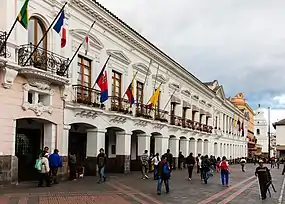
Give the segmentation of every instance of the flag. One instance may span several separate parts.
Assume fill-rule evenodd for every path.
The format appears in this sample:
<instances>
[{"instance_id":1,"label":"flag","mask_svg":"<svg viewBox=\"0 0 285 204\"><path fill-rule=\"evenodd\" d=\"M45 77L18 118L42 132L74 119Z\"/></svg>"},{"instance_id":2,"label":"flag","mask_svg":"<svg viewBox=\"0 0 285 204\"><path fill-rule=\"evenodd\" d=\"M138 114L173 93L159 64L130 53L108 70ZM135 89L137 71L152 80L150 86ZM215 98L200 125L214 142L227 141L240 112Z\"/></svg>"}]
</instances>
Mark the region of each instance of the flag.
<instances>
[{"instance_id":1,"label":"flag","mask_svg":"<svg viewBox=\"0 0 285 204\"><path fill-rule=\"evenodd\" d=\"M64 26L65 26L64 19L65 19L65 15L64 10L61 13L61 14L53 28L57 33L61 35L61 48L65 47L66 43L66 30Z\"/></svg>"},{"instance_id":2,"label":"flag","mask_svg":"<svg viewBox=\"0 0 285 204\"><path fill-rule=\"evenodd\" d=\"M133 79L127 89L125 94L126 94L129 100L130 105L132 106L133 103L134 105L134 92Z\"/></svg>"},{"instance_id":3,"label":"flag","mask_svg":"<svg viewBox=\"0 0 285 204\"><path fill-rule=\"evenodd\" d=\"M156 90L151 97L149 101L149 104L147 106L150 108L155 107L158 101L160 92L160 85Z\"/></svg>"},{"instance_id":4,"label":"flag","mask_svg":"<svg viewBox=\"0 0 285 204\"><path fill-rule=\"evenodd\" d=\"M28 6L29 0L26 0L21 9L18 15L17 19L22 26L26 29L28 29L28 23L29 19L28 14Z\"/></svg>"},{"instance_id":5,"label":"flag","mask_svg":"<svg viewBox=\"0 0 285 204\"><path fill-rule=\"evenodd\" d=\"M234 115L233 123L233 127L236 128L236 117Z\"/></svg>"},{"instance_id":6,"label":"flag","mask_svg":"<svg viewBox=\"0 0 285 204\"><path fill-rule=\"evenodd\" d=\"M102 70L99 76L98 75L97 83L101 91L101 95L100 100L101 103L105 102L108 98L108 84L107 75L107 71Z\"/></svg>"},{"instance_id":7,"label":"flag","mask_svg":"<svg viewBox=\"0 0 285 204\"><path fill-rule=\"evenodd\" d=\"M84 43L85 55L87 55L89 48L89 38L88 34L87 34L84 40Z\"/></svg>"}]
</instances>

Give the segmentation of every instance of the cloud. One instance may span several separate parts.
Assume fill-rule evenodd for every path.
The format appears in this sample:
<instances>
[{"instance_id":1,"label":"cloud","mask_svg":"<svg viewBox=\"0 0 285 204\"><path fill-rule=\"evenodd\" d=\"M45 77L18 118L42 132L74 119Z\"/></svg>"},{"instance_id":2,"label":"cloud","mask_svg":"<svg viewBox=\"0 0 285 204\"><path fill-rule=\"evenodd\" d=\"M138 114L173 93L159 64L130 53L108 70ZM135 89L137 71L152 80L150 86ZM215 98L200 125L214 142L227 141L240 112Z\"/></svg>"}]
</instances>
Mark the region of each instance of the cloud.
<instances>
[{"instance_id":1,"label":"cloud","mask_svg":"<svg viewBox=\"0 0 285 204\"><path fill-rule=\"evenodd\" d=\"M285 108L284 100L277 99L284 95L285 79L284 68L285 70L285 26L283 26L285 21L285 14L284 10L285 4L285 0L275 0L271 1L263 0L253 0L249 1L243 0L203 0L199 1L195 0L154 0L100 0L98 1L135 29L170 56L203 81L210 81L217 79L224 87L225 91L228 96L233 96L238 92L244 92L250 104L255 106L260 103L266 107L271 106L274 108Z\"/></svg>"}]
</instances>

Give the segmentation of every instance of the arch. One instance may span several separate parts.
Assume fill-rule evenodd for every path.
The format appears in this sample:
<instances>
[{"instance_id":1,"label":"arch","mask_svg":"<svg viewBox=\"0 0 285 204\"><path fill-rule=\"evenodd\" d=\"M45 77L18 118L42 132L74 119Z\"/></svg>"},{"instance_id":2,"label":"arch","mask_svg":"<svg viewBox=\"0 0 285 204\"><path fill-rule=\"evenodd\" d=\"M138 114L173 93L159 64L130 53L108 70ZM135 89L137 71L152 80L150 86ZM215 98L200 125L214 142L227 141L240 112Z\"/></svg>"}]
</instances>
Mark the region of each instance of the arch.
<instances>
[{"instance_id":1,"label":"arch","mask_svg":"<svg viewBox=\"0 0 285 204\"><path fill-rule=\"evenodd\" d=\"M91 128L96 129L98 128L92 124L91 124L84 122L75 122L68 124L71 126L78 125L82 125L87 128L89 129L93 129Z\"/></svg>"},{"instance_id":2,"label":"arch","mask_svg":"<svg viewBox=\"0 0 285 204\"><path fill-rule=\"evenodd\" d=\"M208 139L205 139L204 142L209 142Z\"/></svg>"},{"instance_id":3,"label":"arch","mask_svg":"<svg viewBox=\"0 0 285 204\"><path fill-rule=\"evenodd\" d=\"M38 44L44 34L45 32L46 34L47 26L48 24L45 23L42 16L38 15L34 15L30 17L28 27L28 41L29 45L30 43L34 45ZM48 43L47 36L46 36L43 41L40 45L40 47L46 50L47 48Z\"/></svg>"},{"instance_id":4,"label":"arch","mask_svg":"<svg viewBox=\"0 0 285 204\"><path fill-rule=\"evenodd\" d=\"M88 35L89 35L90 42L89 40L91 46L94 47L99 50L103 49L104 47L103 43L94 35L90 32ZM72 29L71 31L70 29L70 34L72 35L78 39L82 41L84 39L88 32L87 30L81 29Z\"/></svg>"},{"instance_id":5,"label":"arch","mask_svg":"<svg viewBox=\"0 0 285 204\"><path fill-rule=\"evenodd\" d=\"M190 140L191 141L195 141L195 138L191 137Z\"/></svg>"},{"instance_id":6,"label":"arch","mask_svg":"<svg viewBox=\"0 0 285 204\"><path fill-rule=\"evenodd\" d=\"M24 117L18 117L14 119L15 121L20 120L25 120L23 119L30 120L35 120L39 122L46 123L50 123L57 124L53 121L45 118L39 117L30 116L26 116Z\"/></svg>"},{"instance_id":7,"label":"arch","mask_svg":"<svg viewBox=\"0 0 285 204\"><path fill-rule=\"evenodd\" d=\"M170 138L171 139L175 139L178 138L174 135L170 135L169 139Z\"/></svg>"},{"instance_id":8,"label":"arch","mask_svg":"<svg viewBox=\"0 0 285 204\"><path fill-rule=\"evenodd\" d=\"M156 137L157 136L162 136L162 134L158 132L152 132L151 135L152 136Z\"/></svg>"},{"instance_id":9,"label":"arch","mask_svg":"<svg viewBox=\"0 0 285 204\"><path fill-rule=\"evenodd\" d=\"M136 129L137 130L133 130L132 133L135 134L146 134L146 132L142 130Z\"/></svg>"},{"instance_id":10,"label":"arch","mask_svg":"<svg viewBox=\"0 0 285 204\"><path fill-rule=\"evenodd\" d=\"M109 131L107 130L112 130L116 132L125 132L125 130L119 127L113 126L109 127L107 127L106 130Z\"/></svg>"},{"instance_id":11,"label":"arch","mask_svg":"<svg viewBox=\"0 0 285 204\"><path fill-rule=\"evenodd\" d=\"M198 138L197 141L199 142L204 141L200 138Z\"/></svg>"},{"instance_id":12,"label":"arch","mask_svg":"<svg viewBox=\"0 0 285 204\"><path fill-rule=\"evenodd\" d=\"M184 136L180 136L180 139L188 139Z\"/></svg>"}]
</instances>

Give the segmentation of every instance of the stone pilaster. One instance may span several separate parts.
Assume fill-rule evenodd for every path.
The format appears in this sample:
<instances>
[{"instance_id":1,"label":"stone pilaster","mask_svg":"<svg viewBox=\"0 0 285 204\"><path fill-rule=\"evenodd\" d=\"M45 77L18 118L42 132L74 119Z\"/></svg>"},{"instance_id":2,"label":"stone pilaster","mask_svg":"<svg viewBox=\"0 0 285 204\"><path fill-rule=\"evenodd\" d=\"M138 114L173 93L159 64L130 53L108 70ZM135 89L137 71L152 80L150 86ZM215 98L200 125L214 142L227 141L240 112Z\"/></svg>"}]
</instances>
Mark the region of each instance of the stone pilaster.
<instances>
[{"instance_id":1,"label":"stone pilaster","mask_svg":"<svg viewBox=\"0 0 285 204\"><path fill-rule=\"evenodd\" d=\"M0 155L0 184L6 184L17 183L18 181L18 159L16 156L8 155Z\"/></svg>"},{"instance_id":2,"label":"stone pilaster","mask_svg":"<svg viewBox=\"0 0 285 204\"><path fill-rule=\"evenodd\" d=\"M122 132L116 132L116 171L119 173L129 173L130 171L130 162L131 144L131 135L130 133Z\"/></svg>"}]
</instances>

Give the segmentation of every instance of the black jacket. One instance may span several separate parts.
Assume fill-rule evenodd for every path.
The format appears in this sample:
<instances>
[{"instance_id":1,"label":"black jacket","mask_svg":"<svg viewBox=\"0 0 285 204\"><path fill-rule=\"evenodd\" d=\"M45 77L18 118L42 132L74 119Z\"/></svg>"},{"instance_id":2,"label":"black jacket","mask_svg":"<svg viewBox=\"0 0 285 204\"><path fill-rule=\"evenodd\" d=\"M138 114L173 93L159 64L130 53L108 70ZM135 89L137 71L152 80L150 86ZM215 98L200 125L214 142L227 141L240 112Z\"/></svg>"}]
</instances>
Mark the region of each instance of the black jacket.
<instances>
[{"instance_id":1,"label":"black jacket","mask_svg":"<svg viewBox=\"0 0 285 204\"><path fill-rule=\"evenodd\" d=\"M188 156L186 159L186 164L189 166L194 166L195 164L195 158L192 156Z\"/></svg>"}]
</instances>

